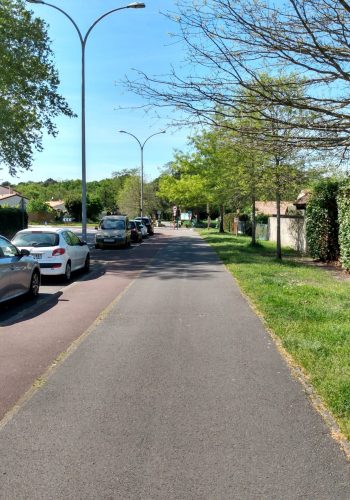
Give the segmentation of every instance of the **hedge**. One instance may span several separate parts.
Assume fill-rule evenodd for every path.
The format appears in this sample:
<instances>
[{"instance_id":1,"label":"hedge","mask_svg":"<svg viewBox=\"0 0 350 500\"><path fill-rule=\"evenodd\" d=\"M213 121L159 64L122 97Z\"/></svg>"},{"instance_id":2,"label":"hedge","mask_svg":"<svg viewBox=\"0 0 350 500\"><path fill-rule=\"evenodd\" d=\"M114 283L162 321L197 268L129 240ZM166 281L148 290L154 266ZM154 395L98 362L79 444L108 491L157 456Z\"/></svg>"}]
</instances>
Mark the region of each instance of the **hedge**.
<instances>
[{"instance_id":1,"label":"hedge","mask_svg":"<svg viewBox=\"0 0 350 500\"><path fill-rule=\"evenodd\" d=\"M346 181L340 186L339 193L337 199L338 206L339 228L339 236L340 256L340 260L342 265L346 270L350 270L350 181Z\"/></svg>"},{"instance_id":2,"label":"hedge","mask_svg":"<svg viewBox=\"0 0 350 500\"><path fill-rule=\"evenodd\" d=\"M20 209L11 207L4 207L0 206L0 234L8 238L12 238L17 231L23 228L26 228L28 224L28 216L26 212Z\"/></svg>"},{"instance_id":3,"label":"hedge","mask_svg":"<svg viewBox=\"0 0 350 500\"><path fill-rule=\"evenodd\" d=\"M339 256L339 247L338 234L339 230L338 223L338 218L337 197L339 186L338 181L328 180L322 180L314 187L312 195L306 210L306 233L308 250L312 258L321 260L325 262L338 260Z\"/></svg>"}]
</instances>

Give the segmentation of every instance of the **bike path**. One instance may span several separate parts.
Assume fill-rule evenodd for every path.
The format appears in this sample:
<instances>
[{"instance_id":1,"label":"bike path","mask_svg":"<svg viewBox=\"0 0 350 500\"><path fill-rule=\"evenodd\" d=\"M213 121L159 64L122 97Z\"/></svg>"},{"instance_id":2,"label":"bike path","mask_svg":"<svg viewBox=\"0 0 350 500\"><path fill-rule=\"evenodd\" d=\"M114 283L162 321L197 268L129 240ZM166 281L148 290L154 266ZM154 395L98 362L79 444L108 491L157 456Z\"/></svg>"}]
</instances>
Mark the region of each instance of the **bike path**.
<instances>
[{"instance_id":1,"label":"bike path","mask_svg":"<svg viewBox=\"0 0 350 500\"><path fill-rule=\"evenodd\" d=\"M0 431L0 499L175 499L208 499L349 500L350 465L318 413L314 409L299 383L292 378L289 369L260 321L240 293L234 281L209 246L193 232L180 230L173 233L150 266L133 282L74 352L57 367L47 381Z\"/></svg>"}]
</instances>

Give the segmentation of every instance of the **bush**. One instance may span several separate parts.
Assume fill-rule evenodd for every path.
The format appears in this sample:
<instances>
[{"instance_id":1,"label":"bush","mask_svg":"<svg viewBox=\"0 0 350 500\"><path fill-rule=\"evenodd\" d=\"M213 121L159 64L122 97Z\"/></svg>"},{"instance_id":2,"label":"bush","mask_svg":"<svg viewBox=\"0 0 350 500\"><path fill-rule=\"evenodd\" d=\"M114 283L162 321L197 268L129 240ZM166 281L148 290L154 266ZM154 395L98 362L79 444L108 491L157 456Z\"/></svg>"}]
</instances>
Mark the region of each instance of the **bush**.
<instances>
[{"instance_id":1,"label":"bush","mask_svg":"<svg viewBox=\"0 0 350 500\"><path fill-rule=\"evenodd\" d=\"M340 258L342 265L345 269L350 270L350 181L345 181L340 187L338 196L337 200L338 204L339 234Z\"/></svg>"},{"instance_id":2,"label":"bush","mask_svg":"<svg viewBox=\"0 0 350 500\"><path fill-rule=\"evenodd\" d=\"M337 197L339 185L337 181L327 180L323 180L315 186L306 210L306 233L308 250L312 258L321 260L325 262L337 260L339 256L338 225L338 218Z\"/></svg>"},{"instance_id":3,"label":"bush","mask_svg":"<svg viewBox=\"0 0 350 500\"><path fill-rule=\"evenodd\" d=\"M0 207L0 234L11 239L17 231L21 229L26 228L28 224L28 216L26 212L18 208L8 207Z\"/></svg>"}]
</instances>

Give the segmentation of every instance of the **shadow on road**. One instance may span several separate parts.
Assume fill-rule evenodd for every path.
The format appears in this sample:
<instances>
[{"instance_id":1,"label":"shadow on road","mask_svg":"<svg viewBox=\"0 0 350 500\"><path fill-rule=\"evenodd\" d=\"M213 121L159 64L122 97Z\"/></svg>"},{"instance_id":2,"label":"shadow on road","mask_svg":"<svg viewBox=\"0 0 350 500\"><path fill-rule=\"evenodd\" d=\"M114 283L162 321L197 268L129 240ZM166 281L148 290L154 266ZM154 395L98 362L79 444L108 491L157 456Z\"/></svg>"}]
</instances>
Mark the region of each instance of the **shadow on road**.
<instances>
[{"instance_id":1,"label":"shadow on road","mask_svg":"<svg viewBox=\"0 0 350 500\"><path fill-rule=\"evenodd\" d=\"M22 298L14 299L0 306L0 326L3 327L10 326L21 322L29 320L42 314L56 306L63 293L64 292L60 291L54 294L49 294L41 293L37 299L27 300ZM21 306L20 310L13 315L13 307L17 306Z\"/></svg>"}]
</instances>

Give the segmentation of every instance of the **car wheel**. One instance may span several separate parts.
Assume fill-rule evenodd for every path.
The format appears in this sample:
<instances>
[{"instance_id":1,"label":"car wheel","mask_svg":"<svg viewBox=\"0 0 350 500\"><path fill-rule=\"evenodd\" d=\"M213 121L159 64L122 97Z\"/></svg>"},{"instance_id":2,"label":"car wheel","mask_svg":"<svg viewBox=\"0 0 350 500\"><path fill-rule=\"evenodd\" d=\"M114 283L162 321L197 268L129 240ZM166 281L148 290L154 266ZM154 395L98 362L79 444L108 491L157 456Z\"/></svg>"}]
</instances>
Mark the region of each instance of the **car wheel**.
<instances>
[{"instance_id":1,"label":"car wheel","mask_svg":"<svg viewBox=\"0 0 350 500\"><path fill-rule=\"evenodd\" d=\"M99 244L95 244L95 249L99 249L100 247L100 245Z\"/></svg>"},{"instance_id":2,"label":"car wheel","mask_svg":"<svg viewBox=\"0 0 350 500\"><path fill-rule=\"evenodd\" d=\"M90 254L87 254L85 261L84 268L84 272L89 272L90 268Z\"/></svg>"},{"instance_id":3,"label":"car wheel","mask_svg":"<svg viewBox=\"0 0 350 500\"><path fill-rule=\"evenodd\" d=\"M64 276L65 281L68 282L70 281L71 277L71 263L69 260L66 265Z\"/></svg>"},{"instance_id":4,"label":"car wheel","mask_svg":"<svg viewBox=\"0 0 350 500\"><path fill-rule=\"evenodd\" d=\"M40 274L36 271L35 271L32 276L29 290L28 295L30 298L34 298L38 296L39 292L40 284Z\"/></svg>"}]
</instances>

